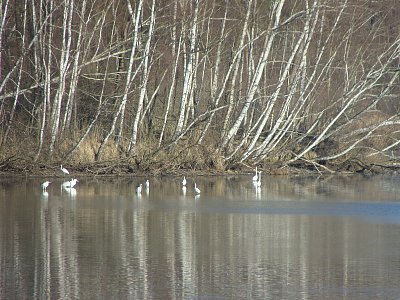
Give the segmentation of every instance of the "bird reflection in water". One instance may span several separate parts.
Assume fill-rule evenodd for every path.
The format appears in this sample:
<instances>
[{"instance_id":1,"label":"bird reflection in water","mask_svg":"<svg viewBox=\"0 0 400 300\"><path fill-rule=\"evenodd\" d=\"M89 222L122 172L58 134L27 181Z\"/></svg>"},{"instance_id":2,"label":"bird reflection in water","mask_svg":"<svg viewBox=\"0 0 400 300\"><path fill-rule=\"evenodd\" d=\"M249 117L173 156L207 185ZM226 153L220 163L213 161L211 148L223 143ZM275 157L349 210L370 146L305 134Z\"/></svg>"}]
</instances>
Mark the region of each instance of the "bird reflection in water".
<instances>
[{"instance_id":1,"label":"bird reflection in water","mask_svg":"<svg viewBox=\"0 0 400 300\"><path fill-rule=\"evenodd\" d=\"M182 192L183 196L186 196L187 189L186 186L182 186Z\"/></svg>"},{"instance_id":2,"label":"bird reflection in water","mask_svg":"<svg viewBox=\"0 0 400 300\"><path fill-rule=\"evenodd\" d=\"M48 192L45 190L44 190L41 195L41 199L44 200L48 200L48 196L49 196Z\"/></svg>"},{"instance_id":3,"label":"bird reflection in water","mask_svg":"<svg viewBox=\"0 0 400 300\"><path fill-rule=\"evenodd\" d=\"M63 186L63 190L67 192L69 196L73 199L76 197L77 192L75 188L66 186Z\"/></svg>"}]
</instances>

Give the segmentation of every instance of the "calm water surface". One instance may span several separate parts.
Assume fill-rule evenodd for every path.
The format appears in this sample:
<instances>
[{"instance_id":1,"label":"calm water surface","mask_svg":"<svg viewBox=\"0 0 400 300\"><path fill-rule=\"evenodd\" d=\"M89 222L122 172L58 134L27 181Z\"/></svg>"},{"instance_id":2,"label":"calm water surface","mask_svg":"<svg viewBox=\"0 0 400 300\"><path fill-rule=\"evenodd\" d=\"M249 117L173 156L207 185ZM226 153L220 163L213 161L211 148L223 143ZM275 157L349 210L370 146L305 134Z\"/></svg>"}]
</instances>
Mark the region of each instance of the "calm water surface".
<instances>
[{"instance_id":1,"label":"calm water surface","mask_svg":"<svg viewBox=\"0 0 400 300\"><path fill-rule=\"evenodd\" d=\"M264 177L262 187L258 191L253 185L250 176L199 177L195 180L202 191L200 197L193 194L193 178L189 178L186 193L180 187L180 178L169 177L151 178L149 192L144 188L141 198L135 194L135 188L144 178L101 179L81 178L75 189L62 189L63 178L55 178L45 194L39 184L46 179L30 179L0 178L0 299L400 299L400 177Z\"/></svg>"}]
</instances>

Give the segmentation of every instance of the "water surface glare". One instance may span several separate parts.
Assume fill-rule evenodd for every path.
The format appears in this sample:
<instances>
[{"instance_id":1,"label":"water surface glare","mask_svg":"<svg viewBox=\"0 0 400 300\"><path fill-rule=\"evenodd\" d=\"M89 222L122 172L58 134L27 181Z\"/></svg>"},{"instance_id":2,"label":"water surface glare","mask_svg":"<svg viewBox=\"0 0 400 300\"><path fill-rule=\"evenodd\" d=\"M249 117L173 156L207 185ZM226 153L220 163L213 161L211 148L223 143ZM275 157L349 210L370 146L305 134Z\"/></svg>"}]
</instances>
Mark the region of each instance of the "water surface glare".
<instances>
[{"instance_id":1,"label":"water surface glare","mask_svg":"<svg viewBox=\"0 0 400 300\"><path fill-rule=\"evenodd\" d=\"M398 299L400 294L400 177L381 177L365 178L357 176L339 177L263 177L262 188L256 189L249 176L189 177L186 191L181 188L181 178L173 177L150 178L150 187L146 191L144 178L80 178L74 189L61 186L66 179L54 178L46 191L42 191L41 183L48 179L0 178L0 299L280 299ZM136 195L135 188L139 182L143 184L142 195ZM193 190L194 178L202 193L196 196Z\"/></svg>"}]
</instances>

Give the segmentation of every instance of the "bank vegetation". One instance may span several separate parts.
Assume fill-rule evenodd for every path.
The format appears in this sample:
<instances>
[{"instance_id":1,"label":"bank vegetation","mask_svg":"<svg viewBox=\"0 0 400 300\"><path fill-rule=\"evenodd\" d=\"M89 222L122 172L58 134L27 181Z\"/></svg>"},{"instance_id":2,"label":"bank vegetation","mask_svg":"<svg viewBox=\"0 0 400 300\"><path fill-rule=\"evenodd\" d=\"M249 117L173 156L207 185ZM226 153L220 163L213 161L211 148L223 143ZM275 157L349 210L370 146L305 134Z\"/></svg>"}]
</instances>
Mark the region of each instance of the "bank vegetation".
<instances>
[{"instance_id":1,"label":"bank vegetation","mask_svg":"<svg viewBox=\"0 0 400 300\"><path fill-rule=\"evenodd\" d=\"M400 55L400 3L396 0L304 0L230 0L156 0L0 0L0 34L0 169L33 172L55 167L61 162L72 168L94 173L133 172L177 172L181 170L204 170L222 172L258 166L280 174L297 167L323 172L376 170L377 166L387 169L397 169L400 153L400 104L399 93Z\"/></svg>"}]
</instances>

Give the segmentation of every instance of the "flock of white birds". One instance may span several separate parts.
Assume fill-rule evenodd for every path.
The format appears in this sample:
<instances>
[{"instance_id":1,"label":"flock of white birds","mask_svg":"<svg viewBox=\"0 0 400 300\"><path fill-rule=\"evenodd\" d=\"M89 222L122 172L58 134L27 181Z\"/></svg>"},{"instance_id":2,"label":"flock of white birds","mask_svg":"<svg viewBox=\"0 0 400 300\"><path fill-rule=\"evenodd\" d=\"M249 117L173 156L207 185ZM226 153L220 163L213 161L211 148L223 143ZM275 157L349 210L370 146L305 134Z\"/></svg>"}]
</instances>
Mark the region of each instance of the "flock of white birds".
<instances>
[{"instance_id":1,"label":"flock of white birds","mask_svg":"<svg viewBox=\"0 0 400 300\"><path fill-rule=\"evenodd\" d=\"M183 194L186 195L187 185L188 182L185 176L184 176L182 181L181 184ZM142 193L143 185L141 182L136 188L136 193L139 197ZM149 193L150 183L148 179L147 179L144 184L144 186L146 190L146 194L148 194ZM196 182L194 182L194 187L193 192L194 190L195 195L199 195L201 192L199 188L197 186Z\"/></svg>"},{"instance_id":2,"label":"flock of white birds","mask_svg":"<svg viewBox=\"0 0 400 300\"><path fill-rule=\"evenodd\" d=\"M66 189L70 189L74 187L79 180L75 178L73 178L69 180L64 182L61 186ZM46 181L41 184L43 192L47 192L47 188L51 183L51 181ZM143 184L141 182L136 188L136 193L139 197L142 193ZM187 181L185 176L184 175L182 182L182 188L185 195L186 193L186 189ZM148 194L150 187L150 183L149 179L147 179L144 184L145 189L147 194ZM66 168L61 165L60 170L66 175L70 175L70 173ZM200 190L197 186L195 181L194 186L194 191L196 195L199 195L201 191Z\"/></svg>"},{"instance_id":3,"label":"flock of white birds","mask_svg":"<svg viewBox=\"0 0 400 300\"><path fill-rule=\"evenodd\" d=\"M74 188L74 187L79 180L75 178L70 179L70 180L63 182L61 186L65 189L70 189ZM51 184L51 181L46 181L41 184L43 192L45 192L47 191L47 187ZM68 170L61 165L60 169L65 175L69 175L70 173Z\"/></svg>"},{"instance_id":4,"label":"flock of white birds","mask_svg":"<svg viewBox=\"0 0 400 300\"><path fill-rule=\"evenodd\" d=\"M256 166L255 173L255 174L252 179L253 183L253 184L256 188L260 188L261 186L261 175L262 171L258 171ZM70 189L74 187L79 180L75 178L73 178L63 183L62 182L62 187L66 189ZM182 182L182 190L185 196L186 192L187 184L187 180L185 176L184 175ZM142 189L143 185L141 182L136 188L136 193L139 197L142 193ZM50 185L51 181L46 181L41 184L44 193L45 192L46 192L47 187ZM150 188L150 184L149 179L147 179L144 184L145 189L147 194L148 194ZM194 182L194 192L197 196L198 195L202 192L201 191L197 186L196 182ZM70 173L68 170L61 165L60 169L65 175L69 175Z\"/></svg>"}]
</instances>

